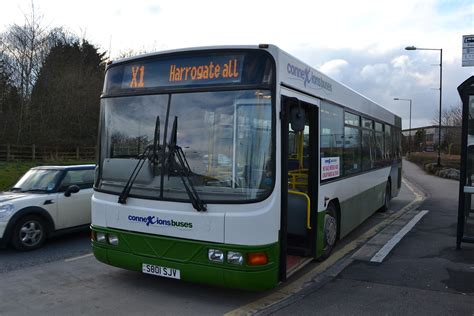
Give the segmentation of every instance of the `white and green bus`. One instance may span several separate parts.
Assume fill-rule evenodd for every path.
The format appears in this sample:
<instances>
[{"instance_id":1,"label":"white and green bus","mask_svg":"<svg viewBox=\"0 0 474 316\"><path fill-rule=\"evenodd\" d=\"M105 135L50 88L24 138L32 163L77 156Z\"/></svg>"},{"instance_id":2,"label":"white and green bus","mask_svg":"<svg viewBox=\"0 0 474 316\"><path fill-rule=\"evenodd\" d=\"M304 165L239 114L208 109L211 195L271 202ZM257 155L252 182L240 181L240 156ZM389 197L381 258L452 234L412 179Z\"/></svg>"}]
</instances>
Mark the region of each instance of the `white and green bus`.
<instances>
[{"instance_id":1,"label":"white and green bus","mask_svg":"<svg viewBox=\"0 0 474 316\"><path fill-rule=\"evenodd\" d=\"M228 287L255 290L270 289L313 259L328 257L337 242L379 209L386 209L391 198L397 195L401 185L401 168L400 147L401 119L377 104L323 74L274 46L265 44L257 46L213 47L179 50L144 55L113 62L108 65L101 103L99 159L92 205L92 246L95 257L106 264L159 276Z\"/></svg>"}]
</instances>

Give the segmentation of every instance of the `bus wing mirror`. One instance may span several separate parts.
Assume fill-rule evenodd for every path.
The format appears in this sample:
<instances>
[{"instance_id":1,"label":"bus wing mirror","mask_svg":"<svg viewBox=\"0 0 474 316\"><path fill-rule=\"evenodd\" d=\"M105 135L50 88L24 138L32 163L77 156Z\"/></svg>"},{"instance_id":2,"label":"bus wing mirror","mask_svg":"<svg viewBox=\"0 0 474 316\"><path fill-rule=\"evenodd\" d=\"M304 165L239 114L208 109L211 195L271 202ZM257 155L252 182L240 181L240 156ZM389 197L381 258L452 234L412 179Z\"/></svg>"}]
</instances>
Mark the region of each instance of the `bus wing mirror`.
<instances>
[{"instance_id":1,"label":"bus wing mirror","mask_svg":"<svg viewBox=\"0 0 474 316\"><path fill-rule=\"evenodd\" d=\"M306 118L305 117L305 112L304 110L300 105L298 100L298 106L290 108L290 119L291 129L295 132L299 132L304 131Z\"/></svg>"}]
</instances>

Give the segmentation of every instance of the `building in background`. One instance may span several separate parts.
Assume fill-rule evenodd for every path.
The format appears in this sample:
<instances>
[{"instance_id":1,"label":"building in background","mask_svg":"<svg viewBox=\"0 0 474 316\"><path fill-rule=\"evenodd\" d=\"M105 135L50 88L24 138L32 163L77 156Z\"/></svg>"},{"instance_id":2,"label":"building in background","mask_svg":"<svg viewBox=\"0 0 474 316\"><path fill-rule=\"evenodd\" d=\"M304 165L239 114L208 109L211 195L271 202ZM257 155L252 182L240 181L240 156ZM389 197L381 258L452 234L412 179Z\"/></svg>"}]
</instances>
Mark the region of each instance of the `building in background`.
<instances>
[{"instance_id":1,"label":"building in background","mask_svg":"<svg viewBox=\"0 0 474 316\"><path fill-rule=\"evenodd\" d=\"M429 152L436 151L438 147L438 135L439 125L432 125L430 126L420 127L402 130L403 139L402 144L404 153L409 151L416 152L424 151ZM460 154L461 136L461 126L441 126L441 148L444 153L451 154ZM408 140L411 135L411 141ZM411 144L411 148L409 148L410 142Z\"/></svg>"}]
</instances>

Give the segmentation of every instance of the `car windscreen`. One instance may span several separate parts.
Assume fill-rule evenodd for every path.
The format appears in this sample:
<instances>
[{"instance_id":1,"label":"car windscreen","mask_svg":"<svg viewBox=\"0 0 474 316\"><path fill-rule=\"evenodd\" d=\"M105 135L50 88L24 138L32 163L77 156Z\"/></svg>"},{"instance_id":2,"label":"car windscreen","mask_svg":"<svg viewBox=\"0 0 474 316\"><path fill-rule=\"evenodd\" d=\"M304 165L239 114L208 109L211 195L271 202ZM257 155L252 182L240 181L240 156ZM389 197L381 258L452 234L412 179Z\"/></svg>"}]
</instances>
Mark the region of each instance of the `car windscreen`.
<instances>
[{"instance_id":1,"label":"car windscreen","mask_svg":"<svg viewBox=\"0 0 474 316\"><path fill-rule=\"evenodd\" d=\"M38 169L31 169L16 183L12 189L13 191L30 192L46 192L54 190L60 177L62 170Z\"/></svg>"}]
</instances>

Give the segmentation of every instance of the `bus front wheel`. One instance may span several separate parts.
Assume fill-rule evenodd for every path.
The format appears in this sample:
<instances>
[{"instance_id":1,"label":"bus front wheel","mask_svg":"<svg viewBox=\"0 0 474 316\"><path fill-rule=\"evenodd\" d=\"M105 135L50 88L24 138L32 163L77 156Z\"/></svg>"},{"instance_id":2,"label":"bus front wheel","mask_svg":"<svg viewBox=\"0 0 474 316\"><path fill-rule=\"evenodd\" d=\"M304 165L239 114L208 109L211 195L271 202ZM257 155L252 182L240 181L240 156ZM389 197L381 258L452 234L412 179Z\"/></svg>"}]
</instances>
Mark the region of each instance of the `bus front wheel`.
<instances>
[{"instance_id":1,"label":"bus front wheel","mask_svg":"<svg viewBox=\"0 0 474 316\"><path fill-rule=\"evenodd\" d=\"M329 203L326 212L324 219L324 246L322 254L320 259L326 259L330 255L333 250L335 246L338 234L338 220L337 209L334 203Z\"/></svg>"}]
</instances>

